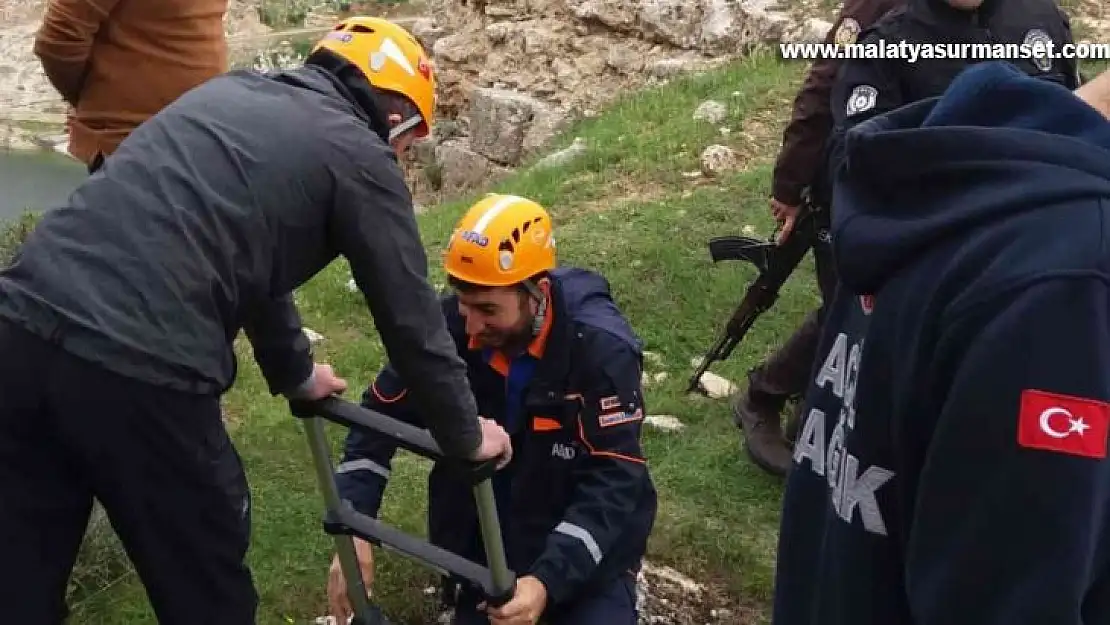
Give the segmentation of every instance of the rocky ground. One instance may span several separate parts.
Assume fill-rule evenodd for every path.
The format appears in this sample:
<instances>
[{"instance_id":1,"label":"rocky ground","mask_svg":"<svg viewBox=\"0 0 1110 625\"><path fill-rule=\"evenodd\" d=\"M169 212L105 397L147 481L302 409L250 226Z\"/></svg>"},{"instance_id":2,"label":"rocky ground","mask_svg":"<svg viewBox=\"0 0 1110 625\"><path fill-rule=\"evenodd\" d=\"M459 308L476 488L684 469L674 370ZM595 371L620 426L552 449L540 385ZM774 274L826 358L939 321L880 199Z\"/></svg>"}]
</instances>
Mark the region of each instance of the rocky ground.
<instances>
[{"instance_id":1,"label":"rocky ground","mask_svg":"<svg viewBox=\"0 0 1110 625\"><path fill-rule=\"evenodd\" d=\"M836 7L828 0L441 0L429 0L410 27L432 52L440 73L440 107L443 120L432 139L419 149L409 180L424 203L441 199L446 189L457 193L480 186L544 153L549 139L573 119L590 115L623 92L668 80L677 74L712 66L760 45L822 38ZM40 127L28 135L26 122L57 125L65 109L31 55L31 43L44 0L5 0L0 31L0 118L18 123L0 127L0 141L11 147L28 147ZM295 37L313 38L334 20L337 3L320 0L269 0L260 12L259 0L230 0L226 23L234 63L263 69L295 65L302 61ZM1110 16L1099 0L1067 0L1077 37L1104 42L1110 34ZM277 34L260 19L261 12L286 14L301 10L297 29ZM396 9L369 8L355 3L354 10L395 14Z\"/></svg>"}]
</instances>

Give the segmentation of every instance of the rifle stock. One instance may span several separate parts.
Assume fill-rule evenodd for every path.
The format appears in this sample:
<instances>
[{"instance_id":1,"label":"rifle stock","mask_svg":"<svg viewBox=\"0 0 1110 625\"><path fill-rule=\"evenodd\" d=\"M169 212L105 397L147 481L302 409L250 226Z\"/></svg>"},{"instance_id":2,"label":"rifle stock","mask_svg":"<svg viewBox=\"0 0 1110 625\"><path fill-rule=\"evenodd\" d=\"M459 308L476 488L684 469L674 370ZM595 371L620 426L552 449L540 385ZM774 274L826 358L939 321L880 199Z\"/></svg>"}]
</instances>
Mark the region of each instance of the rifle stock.
<instances>
[{"instance_id":1,"label":"rifle stock","mask_svg":"<svg viewBox=\"0 0 1110 625\"><path fill-rule=\"evenodd\" d=\"M758 271L757 277L747 288L744 296L721 332L700 362L689 381L687 392L693 392L699 388L702 376L714 362L727 359L761 314L772 306L777 299L782 286L811 247L816 233L814 210L807 204L796 221L794 230L781 246L772 241L765 241L743 236L725 236L713 238L709 242L710 257L714 263L724 261L739 260L752 264Z\"/></svg>"}]
</instances>

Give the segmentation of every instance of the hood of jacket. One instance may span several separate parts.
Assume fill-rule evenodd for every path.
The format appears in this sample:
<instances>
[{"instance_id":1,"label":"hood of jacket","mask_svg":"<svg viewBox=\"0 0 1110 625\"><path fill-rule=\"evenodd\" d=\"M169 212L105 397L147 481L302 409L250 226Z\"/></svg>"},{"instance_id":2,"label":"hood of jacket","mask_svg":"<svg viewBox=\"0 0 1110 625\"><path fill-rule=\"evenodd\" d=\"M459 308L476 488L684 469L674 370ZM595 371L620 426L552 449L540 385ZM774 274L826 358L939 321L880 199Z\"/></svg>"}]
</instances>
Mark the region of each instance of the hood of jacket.
<instances>
[{"instance_id":1,"label":"hood of jacket","mask_svg":"<svg viewBox=\"0 0 1110 625\"><path fill-rule=\"evenodd\" d=\"M970 67L957 77L942 96L912 104L864 122L847 133L844 160L836 175L832 216L833 245L840 279L847 288L858 294L875 293L891 275L931 245L973 227L1065 203L1087 199L1110 198L1110 120L1059 84L1032 78L1004 62L987 62Z\"/></svg>"},{"instance_id":2,"label":"hood of jacket","mask_svg":"<svg viewBox=\"0 0 1110 625\"><path fill-rule=\"evenodd\" d=\"M386 116L377 105L370 84L359 69L353 64L327 50L321 50L309 56L302 67L286 70L279 70L269 74L272 79L330 95L337 95L351 104L354 111L385 143L389 145L389 128Z\"/></svg>"},{"instance_id":3,"label":"hood of jacket","mask_svg":"<svg viewBox=\"0 0 1110 625\"><path fill-rule=\"evenodd\" d=\"M632 347L637 354L642 354L643 344L617 306L612 297L609 283L603 276L585 269L570 267L559 267L551 272L563 310L568 313L571 320L603 330L618 337Z\"/></svg>"}]
</instances>

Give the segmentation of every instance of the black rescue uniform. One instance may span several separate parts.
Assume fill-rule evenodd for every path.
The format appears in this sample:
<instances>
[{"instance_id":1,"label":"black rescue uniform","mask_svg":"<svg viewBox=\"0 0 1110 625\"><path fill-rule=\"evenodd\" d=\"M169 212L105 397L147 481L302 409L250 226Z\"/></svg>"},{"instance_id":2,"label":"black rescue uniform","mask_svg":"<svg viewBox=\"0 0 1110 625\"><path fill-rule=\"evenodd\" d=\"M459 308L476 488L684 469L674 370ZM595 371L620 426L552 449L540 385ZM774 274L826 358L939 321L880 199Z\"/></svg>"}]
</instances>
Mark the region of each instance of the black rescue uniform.
<instances>
[{"instance_id":1,"label":"black rescue uniform","mask_svg":"<svg viewBox=\"0 0 1110 625\"><path fill-rule=\"evenodd\" d=\"M341 254L348 260L395 368L414 388L413 394L447 454L470 455L480 442L475 401L427 275L427 262L402 174L364 80L340 79L324 66L308 66L267 75L233 71L189 91L133 132L103 167L80 186L65 204L46 213L11 265L0 273L0 448L0 603L9 622L45 624L62 620L66 584L95 496L104 506L138 570L162 625L254 624L256 597L243 557L248 547L250 505L244 472L222 423L219 399L237 374L232 342L244 328L272 393L291 392L310 377L314 362L291 293Z\"/></svg>"},{"instance_id":2,"label":"black rescue uniform","mask_svg":"<svg viewBox=\"0 0 1110 625\"><path fill-rule=\"evenodd\" d=\"M467 362L470 380L481 414L497 420L513 436L514 460L495 476L494 483L509 565L520 576L533 575L546 585L548 596L547 622L562 625L634 625L636 621L635 580L656 515L657 497L640 444L645 407L641 387L642 357L641 344L611 298L605 279L582 269L560 268L551 273L552 304L546 325L525 353L513 358L475 345L468 339L455 295L444 299L443 309L460 355ZM477 562L485 563L470 486L438 465L429 474L429 540L435 544ZM336 477L341 496L362 513L377 517L396 447L389 439L352 427ZM411 402L414 394L389 363L365 392L363 406L420 426L424 424L424 412ZM463 587L456 598L456 624L487 622L473 609L480 597Z\"/></svg>"},{"instance_id":3,"label":"black rescue uniform","mask_svg":"<svg viewBox=\"0 0 1110 625\"><path fill-rule=\"evenodd\" d=\"M831 103L834 127L829 146L829 180L833 180L836 169L842 157L844 136L851 127L874 116L920 100L941 95L959 73L974 63L999 59L984 55L974 56L971 49L960 44L992 44L996 51L1006 44L1053 44L1054 55L1063 53L1063 46L1074 42L1068 17L1053 0L985 0L977 10L958 10L943 0L909 0L906 4L892 11L860 35L859 44L884 47L886 58L855 58L844 61L833 89ZM1007 59L1026 74L1056 82L1073 89L1079 86L1078 66L1073 58L1051 58L1027 56ZM909 44L928 44L936 47L909 48Z\"/></svg>"}]
</instances>

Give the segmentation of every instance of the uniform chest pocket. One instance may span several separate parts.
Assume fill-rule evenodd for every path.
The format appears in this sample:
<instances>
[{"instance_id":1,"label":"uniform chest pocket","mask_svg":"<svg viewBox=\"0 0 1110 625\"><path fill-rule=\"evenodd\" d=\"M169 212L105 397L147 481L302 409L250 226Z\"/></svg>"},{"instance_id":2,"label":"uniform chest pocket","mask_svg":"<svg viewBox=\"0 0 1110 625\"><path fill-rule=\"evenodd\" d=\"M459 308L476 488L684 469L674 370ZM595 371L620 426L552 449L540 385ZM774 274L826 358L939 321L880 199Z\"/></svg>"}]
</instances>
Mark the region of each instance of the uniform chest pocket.
<instances>
[{"instance_id":1,"label":"uniform chest pocket","mask_svg":"<svg viewBox=\"0 0 1110 625\"><path fill-rule=\"evenodd\" d=\"M560 506L572 486L571 477L573 469L586 452L577 433L577 402L557 400L540 403L530 402L525 405L526 427L523 455L519 478L520 488L527 490L529 499L542 500L544 506Z\"/></svg>"},{"instance_id":2,"label":"uniform chest pocket","mask_svg":"<svg viewBox=\"0 0 1110 625\"><path fill-rule=\"evenodd\" d=\"M527 438L529 442L529 451L535 455L535 459L539 462L541 454L548 461L572 462L582 450L578 449L578 439L576 435L577 415L565 402L550 402L543 404L534 404L526 406L526 418Z\"/></svg>"}]
</instances>

